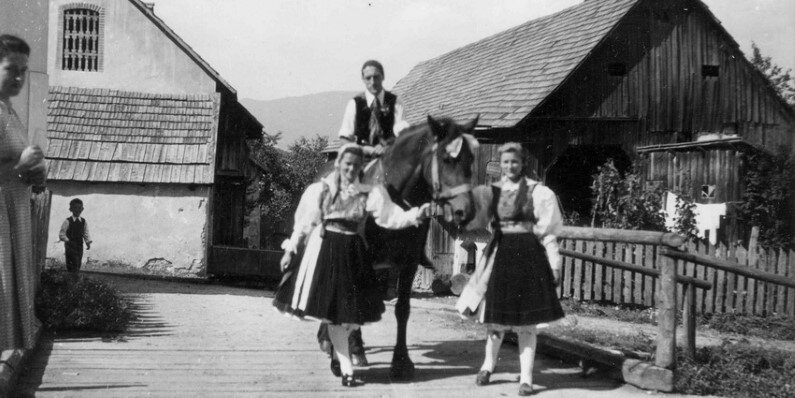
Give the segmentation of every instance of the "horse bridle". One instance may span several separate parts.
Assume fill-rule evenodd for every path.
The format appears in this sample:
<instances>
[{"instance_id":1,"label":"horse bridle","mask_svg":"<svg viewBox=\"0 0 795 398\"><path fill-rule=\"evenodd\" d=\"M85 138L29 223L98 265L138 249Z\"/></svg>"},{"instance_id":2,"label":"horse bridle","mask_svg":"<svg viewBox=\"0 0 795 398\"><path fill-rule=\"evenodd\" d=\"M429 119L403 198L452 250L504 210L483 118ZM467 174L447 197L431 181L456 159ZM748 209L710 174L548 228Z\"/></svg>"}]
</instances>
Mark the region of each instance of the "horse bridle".
<instances>
[{"instance_id":1,"label":"horse bridle","mask_svg":"<svg viewBox=\"0 0 795 398\"><path fill-rule=\"evenodd\" d=\"M432 199L437 204L446 202L450 199L458 195L473 191L470 183L466 183L451 187L442 187L441 180L441 173L439 169L438 157L436 152L438 148L438 143L434 143L431 148L432 156L431 170L432 184Z\"/></svg>"}]
</instances>

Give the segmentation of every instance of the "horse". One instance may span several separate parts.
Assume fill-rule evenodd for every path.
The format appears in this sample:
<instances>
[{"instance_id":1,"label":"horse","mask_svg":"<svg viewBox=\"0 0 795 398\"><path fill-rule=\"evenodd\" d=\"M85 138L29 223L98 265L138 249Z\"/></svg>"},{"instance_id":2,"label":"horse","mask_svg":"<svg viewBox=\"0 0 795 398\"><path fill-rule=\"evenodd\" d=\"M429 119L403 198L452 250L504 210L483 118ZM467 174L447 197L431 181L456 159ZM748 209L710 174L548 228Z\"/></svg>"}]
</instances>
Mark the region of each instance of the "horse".
<instances>
[{"instance_id":1,"label":"horse","mask_svg":"<svg viewBox=\"0 0 795 398\"><path fill-rule=\"evenodd\" d=\"M478 117L460 125L450 118L434 118L428 115L427 122L410 127L399 135L383 154L366 167L362 181L366 184L383 184L394 203L406 208L429 202L435 203L437 217L445 223L460 226L465 225L474 214L471 192L472 163L478 143L471 134L477 123ZM393 379L411 379L414 373L414 365L409 356L406 341L407 324L410 313L410 297L413 280L419 264L426 262L424 250L430 223L401 230L387 230L377 226L371 219L367 221L364 233L374 265L378 269L382 265L397 268L397 302L395 306L395 315L397 322L397 337L393 352L390 374Z\"/></svg>"}]
</instances>

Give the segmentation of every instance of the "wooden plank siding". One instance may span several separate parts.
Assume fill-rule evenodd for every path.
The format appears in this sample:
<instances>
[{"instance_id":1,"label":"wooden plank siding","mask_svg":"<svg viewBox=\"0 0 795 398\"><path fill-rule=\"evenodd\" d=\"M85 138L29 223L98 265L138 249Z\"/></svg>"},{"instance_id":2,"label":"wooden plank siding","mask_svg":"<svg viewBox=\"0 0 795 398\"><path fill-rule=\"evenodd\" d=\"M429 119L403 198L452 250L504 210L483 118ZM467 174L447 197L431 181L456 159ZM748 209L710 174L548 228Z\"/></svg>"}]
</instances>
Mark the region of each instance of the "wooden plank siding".
<instances>
[{"instance_id":1,"label":"wooden plank siding","mask_svg":"<svg viewBox=\"0 0 795 398\"><path fill-rule=\"evenodd\" d=\"M713 289L708 291L697 290L696 306L698 313L742 313L761 316L777 315L795 318L795 289L768 282L763 282L728 271L718 270L708 266L680 261L677 273L713 283ZM640 276L630 271L615 270L608 266L602 266L600 272L588 261L564 257L561 280L561 297L582 301L595 301L612 304L654 307L657 302L655 283L659 283L656 278ZM688 242L686 251L737 262L747 267L791 278L795 272L795 250L768 250L752 245L748 248L738 245L727 246L722 243L711 245L707 242ZM561 243L562 248L638 265L642 267L656 269L657 246L608 242L599 242L565 239ZM678 299L682 299L681 288L677 295Z\"/></svg>"}]
</instances>

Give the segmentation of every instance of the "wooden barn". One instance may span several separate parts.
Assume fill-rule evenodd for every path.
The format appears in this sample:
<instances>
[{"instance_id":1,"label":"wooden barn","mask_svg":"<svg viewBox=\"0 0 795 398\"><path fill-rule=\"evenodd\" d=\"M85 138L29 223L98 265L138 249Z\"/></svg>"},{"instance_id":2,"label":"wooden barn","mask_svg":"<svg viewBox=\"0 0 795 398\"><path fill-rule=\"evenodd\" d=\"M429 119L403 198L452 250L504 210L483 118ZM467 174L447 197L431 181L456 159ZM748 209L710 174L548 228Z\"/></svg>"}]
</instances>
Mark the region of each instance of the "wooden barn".
<instances>
[{"instance_id":1,"label":"wooden barn","mask_svg":"<svg viewBox=\"0 0 795 398\"><path fill-rule=\"evenodd\" d=\"M427 114L451 116L462 120L479 114L478 138L484 143L479 154L476 182L481 184L499 176L496 144L510 140L524 142L532 154L532 168L536 175L559 194L565 212L589 213L591 177L607 158L613 158L621 170L640 159L646 180L672 190L688 188L699 203L722 203L740 200L743 188L741 154L747 150L774 151L780 146L795 149L795 113L776 93L764 77L747 60L732 37L703 3L697 0L586 0L581 4L526 23L416 65L394 88L406 105L406 119L411 123L421 121Z\"/></svg>"},{"instance_id":2,"label":"wooden barn","mask_svg":"<svg viewBox=\"0 0 795 398\"><path fill-rule=\"evenodd\" d=\"M246 176L249 165L246 139L261 137L262 125L238 102L236 90L196 52L155 15L153 7L138 0L87 0L77 3L67 0L51 0L49 4L49 62L50 84L47 114L48 158L50 162L48 188L53 192L48 257L63 258L63 247L56 242L60 226L68 215L69 202L73 197L82 199L94 244L83 258L99 264L121 264L160 273L200 275L223 269L225 258L213 254L227 246L243 246Z\"/></svg>"}]
</instances>

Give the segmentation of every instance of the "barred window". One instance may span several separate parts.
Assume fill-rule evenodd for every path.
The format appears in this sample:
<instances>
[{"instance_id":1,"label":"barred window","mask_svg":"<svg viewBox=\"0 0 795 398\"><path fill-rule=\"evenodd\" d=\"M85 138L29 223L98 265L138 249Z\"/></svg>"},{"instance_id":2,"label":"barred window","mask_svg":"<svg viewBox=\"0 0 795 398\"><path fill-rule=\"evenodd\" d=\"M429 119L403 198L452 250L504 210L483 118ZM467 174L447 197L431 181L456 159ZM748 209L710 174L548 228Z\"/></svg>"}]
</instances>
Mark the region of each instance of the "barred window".
<instances>
[{"instance_id":1,"label":"barred window","mask_svg":"<svg viewBox=\"0 0 795 398\"><path fill-rule=\"evenodd\" d=\"M63 11L62 60L62 69L74 71L98 71L100 67L100 56L99 52L101 31L100 26L100 12L82 8L72 8Z\"/></svg>"}]
</instances>

